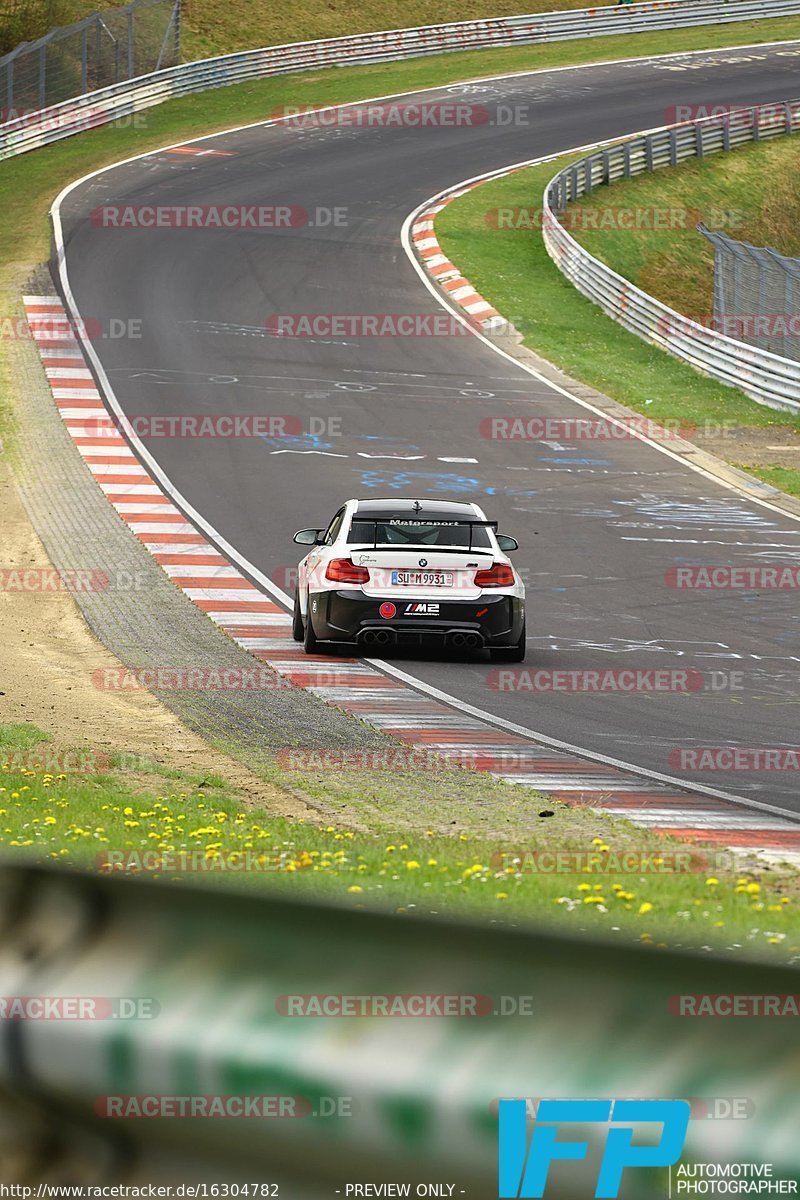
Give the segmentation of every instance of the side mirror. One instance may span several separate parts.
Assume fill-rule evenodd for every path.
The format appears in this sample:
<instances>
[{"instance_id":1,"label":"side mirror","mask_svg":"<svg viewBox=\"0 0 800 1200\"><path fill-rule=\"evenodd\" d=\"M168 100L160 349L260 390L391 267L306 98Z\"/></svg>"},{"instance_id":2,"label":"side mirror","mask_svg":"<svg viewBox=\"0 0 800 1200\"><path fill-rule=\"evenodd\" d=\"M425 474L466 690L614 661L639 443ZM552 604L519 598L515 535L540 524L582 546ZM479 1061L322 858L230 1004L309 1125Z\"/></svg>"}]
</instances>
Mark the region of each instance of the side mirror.
<instances>
[{"instance_id":1,"label":"side mirror","mask_svg":"<svg viewBox=\"0 0 800 1200\"><path fill-rule=\"evenodd\" d=\"M505 552L513 552L519 548L519 543L515 538L509 535L497 534L496 536L499 548Z\"/></svg>"},{"instance_id":2,"label":"side mirror","mask_svg":"<svg viewBox=\"0 0 800 1200\"><path fill-rule=\"evenodd\" d=\"M312 529L304 529L295 533L293 540L295 543L303 545L316 545L321 543L324 534L324 530Z\"/></svg>"}]
</instances>

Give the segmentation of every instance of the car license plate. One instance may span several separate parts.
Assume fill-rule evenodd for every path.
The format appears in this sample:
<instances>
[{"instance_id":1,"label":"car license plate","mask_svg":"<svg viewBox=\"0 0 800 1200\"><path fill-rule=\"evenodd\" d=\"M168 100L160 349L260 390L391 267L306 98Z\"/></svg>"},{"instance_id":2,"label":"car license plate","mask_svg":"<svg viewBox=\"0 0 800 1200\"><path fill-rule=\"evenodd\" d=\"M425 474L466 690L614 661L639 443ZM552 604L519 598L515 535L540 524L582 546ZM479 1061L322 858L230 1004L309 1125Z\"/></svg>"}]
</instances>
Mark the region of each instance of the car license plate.
<instances>
[{"instance_id":1,"label":"car license plate","mask_svg":"<svg viewBox=\"0 0 800 1200\"><path fill-rule=\"evenodd\" d=\"M406 586L453 587L453 573L445 571L417 571L393 570L391 574L391 581L392 585Z\"/></svg>"}]
</instances>

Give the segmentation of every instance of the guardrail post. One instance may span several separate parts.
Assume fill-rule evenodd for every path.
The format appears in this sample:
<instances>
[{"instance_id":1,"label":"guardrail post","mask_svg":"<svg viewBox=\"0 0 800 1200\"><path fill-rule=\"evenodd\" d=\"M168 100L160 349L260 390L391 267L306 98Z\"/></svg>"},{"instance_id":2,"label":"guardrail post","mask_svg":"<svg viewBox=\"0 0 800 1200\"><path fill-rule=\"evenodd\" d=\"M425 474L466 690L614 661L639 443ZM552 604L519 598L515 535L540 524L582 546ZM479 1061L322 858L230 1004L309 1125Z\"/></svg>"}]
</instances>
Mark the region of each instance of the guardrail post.
<instances>
[{"instance_id":1,"label":"guardrail post","mask_svg":"<svg viewBox=\"0 0 800 1200\"><path fill-rule=\"evenodd\" d=\"M678 165L678 141L677 130L673 128L669 132L669 156L670 164L673 168Z\"/></svg>"},{"instance_id":2,"label":"guardrail post","mask_svg":"<svg viewBox=\"0 0 800 1200\"><path fill-rule=\"evenodd\" d=\"M42 108L46 107L46 61L47 45L43 44L40 48L39 53L39 67L38 82L39 106Z\"/></svg>"},{"instance_id":3,"label":"guardrail post","mask_svg":"<svg viewBox=\"0 0 800 1200\"><path fill-rule=\"evenodd\" d=\"M751 109L752 119L752 129L753 131L752 140L756 142L761 141L760 120L760 108L755 107Z\"/></svg>"},{"instance_id":4,"label":"guardrail post","mask_svg":"<svg viewBox=\"0 0 800 1200\"><path fill-rule=\"evenodd\" d=\"M610 161L610 155L608 150L603 150L601 158L602 160L602 183L606 185L610 183L610 174L611 170Z\"/></svg>"},{"instance_id":5,"label":"guardrail post","mask_svg":"<svg viewBox=\"0 0 800 1200\"><path fill-rule=\"evenodd\" d=\"M592 193L593 187L593 164L594 160L590 157L584 162L584 194L589 195Z\"/></svg>"},{"instance_id":6,"label":"guardrail post","mask_svg":"<svg viewBox=\"0 0 800 1200\"><path fill-rule=\"evenodd\" d=\"M631 178L630 143L626 142L623 147L623 174L624 178Z\"/></svg>"},{"instance_id":7,"label":"guardrail post","mask_svg":"<svg viewBox=\"0 0 800 1200\"><path fill-rule=\"evenodd\" d=\"M127 78L131 80L134 76L134 19L133 6L128 8L127 19Z\"/></svg>"},{"instance_id":8,"label":"guardrail post","mask_svg":"<svg viewBox=\"0 0 800 1200\"><path fill-rule=\"evenodd\" d=\"M181 61L181 45L182 23L182 4L181 0L175 0L174 15L174 33L175 37L174 44L174 55L176 64Z\"/></svg>"},{"instance_id":9,"label":"guardrail post","mask_svg":"<svg viewBox=\"0 0 800 1200\"><path fill-rule=\"evenodd\" d=\"M88 92L88 29L85 25L81 32L81 89L83 93Z\"/></svg>"},{"instance_id":10,"label":"guardrail post","mask_svg":"<svg viewBox=\"0 0 800 1200\"><path fill-rule=\"evenodd\" d=\"M704 157L704 150L703 127L699 122L695 127L696 155L699 159Z\"/></svg>"},{"instance_id":11,"label":"guardrail post","mask_svg":"<svg viewBox=\"0 0 800 1200\"><path fill-rule=\"evenodd\" d=\"M652 136L649 136L644 139L645 157L646 167L647 171L652 172L654 168L653 161L653 145Z\"/></svg>"},{"instance_id":12,"label":"guardrail post","mask_svg":"<svg viewBox=\"0 0 800 1200\"><path fill-rule=\"evenodd\" d=\"M731 147L730 126L730 122L727 118L723 118L722 131L723 151L730 151Z\"/></svg>"}]
</instances>

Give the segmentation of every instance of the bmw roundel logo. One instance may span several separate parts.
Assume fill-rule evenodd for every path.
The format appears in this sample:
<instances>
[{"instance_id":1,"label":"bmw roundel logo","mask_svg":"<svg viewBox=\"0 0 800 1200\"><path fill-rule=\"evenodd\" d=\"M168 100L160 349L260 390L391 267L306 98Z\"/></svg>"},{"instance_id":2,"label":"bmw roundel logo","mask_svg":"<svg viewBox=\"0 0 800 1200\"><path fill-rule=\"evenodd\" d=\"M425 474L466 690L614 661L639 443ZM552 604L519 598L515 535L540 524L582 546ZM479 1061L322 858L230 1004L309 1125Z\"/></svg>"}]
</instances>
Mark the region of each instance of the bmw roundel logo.
<instances>
[{"instance_id":1,"label":"bmw roundel logo","mask_svg":"<svg viewBox=\"0 0 800 1200\"><path fill-rule=\"evenodd\" d=\"M428 560L425 558L421 558L419 561L419 566L422 567L426 567L428 564Z\"/></svg>"},{"instance_id":2,"label":"bmw roundel logo","mask_svg":"<svg viewBox=\"0 0 800 1200\"><path fill-rule=\"evenodd\" d=\"M379 610L381 617L388 619L393 618L396 614L397 610L395 605L391 602L386 602L381 605Z\"/></svg>"}]
</instances>

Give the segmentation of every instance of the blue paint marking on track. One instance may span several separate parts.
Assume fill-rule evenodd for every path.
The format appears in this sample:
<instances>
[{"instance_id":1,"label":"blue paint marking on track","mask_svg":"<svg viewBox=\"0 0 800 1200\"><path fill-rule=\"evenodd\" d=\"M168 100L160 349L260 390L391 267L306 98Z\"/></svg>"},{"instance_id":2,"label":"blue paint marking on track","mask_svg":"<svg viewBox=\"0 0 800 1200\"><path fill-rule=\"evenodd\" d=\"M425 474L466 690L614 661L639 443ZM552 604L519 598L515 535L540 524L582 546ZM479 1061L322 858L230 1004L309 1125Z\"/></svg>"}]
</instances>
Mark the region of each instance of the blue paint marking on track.
<instances>
[{"instance_id":1,"label":"blue paint marking on track","mask_svg":"<svg viewBox=\"0 0 800 1200\"><path fill-rule=\"evenodd\" d=\"M267 435L259 435L262 442L271 449L294 450L328 450L333 449L333 442L323 441L317 434L303 434L301 435L271 436Z\"/></svg>"},{"instance_id":2,"label":"blue paint marking on track","mask_svg":"<svg viewBox=\"0 0 800 1200\"><path fill-rule=\"evenodd\" d=\"M575 465L598 466L611 466L611 460L599 459L577 458L570 458L559 456L557 457L545 457L540 460L544 462L558 463L560 465L566 464Z\"/></svg>"}]
</instances>

